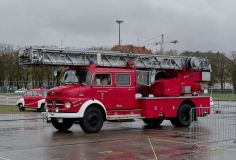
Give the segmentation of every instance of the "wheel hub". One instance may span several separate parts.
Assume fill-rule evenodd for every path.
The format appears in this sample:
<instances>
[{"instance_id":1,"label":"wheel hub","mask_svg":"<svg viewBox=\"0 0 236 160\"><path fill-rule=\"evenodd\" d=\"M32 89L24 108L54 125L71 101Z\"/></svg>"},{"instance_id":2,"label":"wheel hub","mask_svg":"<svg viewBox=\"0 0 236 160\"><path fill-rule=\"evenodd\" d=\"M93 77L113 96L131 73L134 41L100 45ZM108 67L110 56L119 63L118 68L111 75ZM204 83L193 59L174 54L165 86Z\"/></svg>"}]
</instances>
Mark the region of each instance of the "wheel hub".
<instances>
[{"instance_id":1,"label":"wheel hub","mask_svg":"<svg viewBox=\"0 0 236 160\"><path fill-rule=\"evenodd\" d=\"M98 118L96 114L91 114L88 119L89 124L92 126L96 126L98 123Z\"/></svg>"}]
</instances>

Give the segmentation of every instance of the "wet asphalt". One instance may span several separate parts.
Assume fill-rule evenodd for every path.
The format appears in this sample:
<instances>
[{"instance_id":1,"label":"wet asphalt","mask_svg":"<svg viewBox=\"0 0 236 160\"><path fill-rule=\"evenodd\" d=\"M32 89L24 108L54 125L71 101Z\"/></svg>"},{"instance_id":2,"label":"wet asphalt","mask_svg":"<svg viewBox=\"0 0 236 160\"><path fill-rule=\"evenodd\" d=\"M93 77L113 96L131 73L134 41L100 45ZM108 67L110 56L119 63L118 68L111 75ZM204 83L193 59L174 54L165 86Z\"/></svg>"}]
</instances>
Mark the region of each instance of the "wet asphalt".
<instances>
[{"instance_id":1,"label":"wet asphalt","mask_svg":"<svg viewBox=\"0 0 236 160\"><path fill-rule=\"evenodd\" d=\"M193 145L190 143L189 132L189 128L176 128L171 125L169 121L165 121L160 128L150 128L147 126L140 120L134 122L124 123L110 123L106 122L100 132L95 134L87 134L83 132L78 124L76 124L67 132L59 132L50 125L39 119L29 120L14 120L0 121L0 160L49 160L53 159L58 160L123 160L203 160L235 160L236 154L236 145L233 140L214 143L208 143ZM28 113L24 116L40 118L41 115L37 113ZM22 118L22 114L18 116Z\"/></svg>"}]
</instances>

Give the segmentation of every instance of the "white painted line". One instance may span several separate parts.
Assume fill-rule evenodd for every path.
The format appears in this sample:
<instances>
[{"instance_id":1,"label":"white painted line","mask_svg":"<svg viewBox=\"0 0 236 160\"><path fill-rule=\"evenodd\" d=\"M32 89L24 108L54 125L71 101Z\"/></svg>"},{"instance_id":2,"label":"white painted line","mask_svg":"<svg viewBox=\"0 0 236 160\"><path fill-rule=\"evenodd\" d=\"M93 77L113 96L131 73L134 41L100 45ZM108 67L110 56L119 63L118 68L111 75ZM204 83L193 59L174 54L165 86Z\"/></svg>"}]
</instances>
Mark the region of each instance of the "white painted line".
<instances>
[{"instance_id":1,"label":"white painted line","mask_svg":"<svg viewBox=\"0 0 236 160\"><path fill-rule=\"evenodd\" d=\"M148 136L148 140L154 155L155 160L159 160L158 159L155 152L152 144L149 137Z\"/></svg>"}]
</instances>

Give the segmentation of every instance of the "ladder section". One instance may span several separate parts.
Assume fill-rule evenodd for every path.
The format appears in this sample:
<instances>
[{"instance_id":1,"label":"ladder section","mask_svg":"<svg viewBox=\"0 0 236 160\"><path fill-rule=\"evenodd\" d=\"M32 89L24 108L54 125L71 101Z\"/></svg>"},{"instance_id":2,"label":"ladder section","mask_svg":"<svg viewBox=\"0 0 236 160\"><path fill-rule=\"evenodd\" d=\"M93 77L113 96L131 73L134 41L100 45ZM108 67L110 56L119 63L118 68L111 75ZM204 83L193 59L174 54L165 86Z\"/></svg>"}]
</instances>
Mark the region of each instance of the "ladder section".
<instances>
[{"instance_id":1,"label":"ladder section","mask_svg":"<svg viewBox=\"0 0 236 160\"><path fill-rule=\"evenodd\" d=\"M113 52L88 51L59 49L35 48L27 48L20 51L19 56L19 63L22 65L47 65L70 66L85 66L89 65L92 61L96 66L109 67L126 67L128 61L134 61L138 69L168 69L181 70L184 66L188 69L195 70L204 70L208 71L211 70L210 66L208 62L208 59L204 58L196 57L172 56L156 55L140 55L127 53Z\"/></svg>"}]
</instances>

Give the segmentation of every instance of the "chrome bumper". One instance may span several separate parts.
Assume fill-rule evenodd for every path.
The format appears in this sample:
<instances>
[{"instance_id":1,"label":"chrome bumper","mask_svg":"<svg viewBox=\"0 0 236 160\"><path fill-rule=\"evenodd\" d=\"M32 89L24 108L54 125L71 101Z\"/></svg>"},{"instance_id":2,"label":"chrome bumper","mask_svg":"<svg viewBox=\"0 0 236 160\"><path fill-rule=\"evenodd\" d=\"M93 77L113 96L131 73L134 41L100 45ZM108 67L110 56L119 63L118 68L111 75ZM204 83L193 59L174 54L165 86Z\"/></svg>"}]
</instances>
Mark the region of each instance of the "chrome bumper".
<instances>
[{"instance_id":1,"label":"chrome bumper","mask_svg":"<svg viewBox=\"0 0 236 160\"><path fill-rule=\"evenodd\" d=\"M75 113L63 113L49 112L42 112L42 115L43 121L47 122L51 120L51 118L81 118L84 116L79 115L81 114Z\"/></svg>"}]
</instances>

